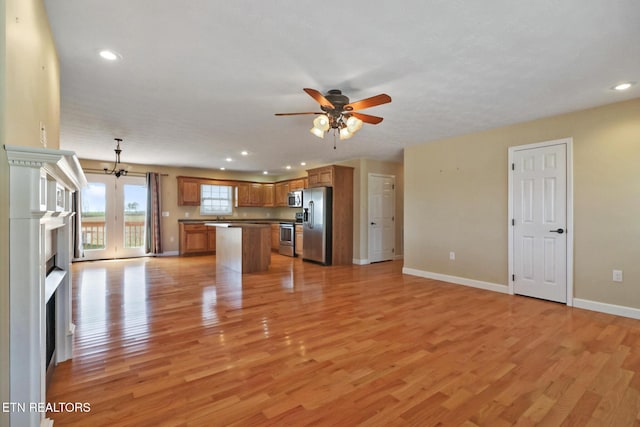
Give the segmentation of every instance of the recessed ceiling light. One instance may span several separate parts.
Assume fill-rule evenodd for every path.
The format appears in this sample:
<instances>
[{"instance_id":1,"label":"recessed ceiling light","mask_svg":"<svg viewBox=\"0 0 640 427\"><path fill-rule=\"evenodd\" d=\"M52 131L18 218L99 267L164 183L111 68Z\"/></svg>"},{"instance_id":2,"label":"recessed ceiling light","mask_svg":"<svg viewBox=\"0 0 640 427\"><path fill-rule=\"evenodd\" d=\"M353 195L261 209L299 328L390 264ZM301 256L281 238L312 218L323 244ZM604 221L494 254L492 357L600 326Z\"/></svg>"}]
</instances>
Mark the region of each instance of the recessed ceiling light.
<instances>
[{"instance_id":1,"label":"recessed ceiling light","mask_svg":"<svg viewBox=\"0 0 640 427\"><path fill-rule=\"evenodd\" d=\"M233 159L229 157L225 159L227 162L231 162Z\"/></svg>"},{"instance_id":2,"label":"recessed ceiling light","mask_svg":"<svg viewBox=\"0 0 640 427\"><path fill-rule=\"evenodd\" d=\"M224 167L220 167L220 170L224 171L226 168Z\"/></svg>"},{"instance_id":3,"label":"recessed ceiling light","mask_svg":"<svg viewBox=\"0 0 640 427\"><path fill-rule=\"evenodd\" d=\"M302 166L306 166L306 162L301 162L300 165Z\"/></svg>"},{"instance_id":4,"label":"recessed ceiling light","mask_svg":"<svg viewBox=\"0 0 640 427\"><path fill-rule=\"evenodd\" d=\"M613 89L617 91L623 91L629 89L632 85L633 87L634 82L625 82L617 85L612 88Z\"/></svg>"},{"instance_id":5,"label":"recessed ceiling light","mask_svg":"<svg viewBox=\"0 0 640 427\"><path fill-rule=\"evenodd\" d=\"M102 58L110 61L114 61L120 59L121 55L113 51L106 49L99 51L99 54Z\"/></svg>"},{"instance_id":6,"label":"recessed ceiling light","mask_svg":"<svg viewBox=\"0 0 640 427\"><path fill-rule=\"evenodd\" d=\"M249 153L245 150L241 152L242 157L243 156L247 156L248 154Z\"/></svg>"},{"instance_id":7,"label":"recessed ceiling light","mask_svg":"<svg viewBox=\"0 0 640 427\"><path fill-rule=\"evenodd\" d=\"M286 167L287 170L290 170L291 168L290 164L289 166L288 164Z\"/></svg>"},{"instance_id":8,"label":"recessed ceiling light","mask_svg":"<svg viewBox=\"0 0 640 427\"><path fill-rule=\"evenodd\" d=\"M268 171L263 171L263 174L266 175L268 174Z\"/></svg>"}]
</instances>

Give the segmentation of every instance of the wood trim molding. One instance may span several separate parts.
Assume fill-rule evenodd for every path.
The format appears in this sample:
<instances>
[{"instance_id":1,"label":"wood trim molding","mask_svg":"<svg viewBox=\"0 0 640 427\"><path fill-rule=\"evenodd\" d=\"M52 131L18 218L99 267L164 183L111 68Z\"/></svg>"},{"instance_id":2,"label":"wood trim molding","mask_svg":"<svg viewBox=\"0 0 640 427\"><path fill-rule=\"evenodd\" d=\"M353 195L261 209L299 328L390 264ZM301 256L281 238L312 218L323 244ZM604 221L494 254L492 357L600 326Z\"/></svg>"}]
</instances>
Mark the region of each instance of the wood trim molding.
<instances>
[{"instance_id":1,"label":"wood trim molding","mask_svg":"<svg viewBox=\"0 0 640 427\"><path fill-rule=\"evenodd\" d=\"M402 273L405 274L442 281L491 291L508 294L509 290L508 286L504 285L481 281L473 279L447 275L438 273L403 267Z\"/></svg>"},{"instance_id":2,"label":"wood trim molding","mask_svg":"<svg viewBox=\"0 0 640 427\"><path fill-rule=\"evenodd\" d=\"M640 319L640 309L630 307L611 304L595 301L577 298L573 298L573 306L577 308L609 314L636 319Z\"/></svg>"}]
</instances>

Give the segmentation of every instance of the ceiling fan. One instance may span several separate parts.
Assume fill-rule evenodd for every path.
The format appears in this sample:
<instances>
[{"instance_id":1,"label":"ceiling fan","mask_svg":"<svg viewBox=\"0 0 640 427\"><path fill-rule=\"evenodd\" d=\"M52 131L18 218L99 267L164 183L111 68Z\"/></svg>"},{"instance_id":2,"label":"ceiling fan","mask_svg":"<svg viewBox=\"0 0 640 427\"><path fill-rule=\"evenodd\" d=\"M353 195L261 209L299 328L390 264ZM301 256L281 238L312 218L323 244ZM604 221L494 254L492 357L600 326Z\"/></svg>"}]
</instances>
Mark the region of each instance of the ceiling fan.
<instances>
[{"instance_id":1,"label":"ceiling fan","mask_svg":"<svg viewBox=\"0 0 640 427\"><path fill-rule=\"evenodd\" d=\"M348 97L342 94L341 90L335 89L329 90L326 96L314 89L304 88L303 90L318 102L323 112L276 113L275 116L306 115L319 115L313 122L314 126L309 132L323 139L325 133L334 130L334 150L336 132L340 139L347 139L353 136L353 134L361 128L363 123L377 124L383 121L382 117L359 113L358 111L391 102L391 97L386 94L381 94L368 98L354 102L350 102Z\"/></svg>"}]
</instances>

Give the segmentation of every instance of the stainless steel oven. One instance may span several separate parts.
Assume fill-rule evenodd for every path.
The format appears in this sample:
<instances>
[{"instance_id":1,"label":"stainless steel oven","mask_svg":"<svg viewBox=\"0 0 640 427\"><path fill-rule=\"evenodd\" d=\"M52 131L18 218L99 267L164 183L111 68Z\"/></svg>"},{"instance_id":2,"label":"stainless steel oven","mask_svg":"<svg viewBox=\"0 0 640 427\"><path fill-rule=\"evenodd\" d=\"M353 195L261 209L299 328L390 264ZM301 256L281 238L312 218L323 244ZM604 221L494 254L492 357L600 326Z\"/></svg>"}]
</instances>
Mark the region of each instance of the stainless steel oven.
<instances>
[{"instance_id":1,"label":"stainless steel oven","mask_svg":"<svg viewBox=\"0 0 640 427\"><path fill-rule=\"evenodd\" d=\"M295 256L295 227L293 223L280 223L280 232L279 253L283 255L290 256Z\"/></svg>"}]
</instances>

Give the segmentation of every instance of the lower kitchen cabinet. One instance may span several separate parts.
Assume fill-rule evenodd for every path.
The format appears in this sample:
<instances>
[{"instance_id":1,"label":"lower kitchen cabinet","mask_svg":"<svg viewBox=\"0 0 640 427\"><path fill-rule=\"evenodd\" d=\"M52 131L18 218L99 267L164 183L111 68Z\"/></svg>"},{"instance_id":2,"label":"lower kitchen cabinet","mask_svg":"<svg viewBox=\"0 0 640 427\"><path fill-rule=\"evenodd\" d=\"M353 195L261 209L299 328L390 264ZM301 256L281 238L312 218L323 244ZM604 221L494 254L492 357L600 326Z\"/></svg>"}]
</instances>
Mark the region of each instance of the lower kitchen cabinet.
<instances>
[{"instance_id":1,"label":"lower kitchen cabinet","mask_svg":"<svg viewBox=\"0 0 640 427\"><path fill-rule=\"evenodd\" d=\"M278 224L271 224L271 249L274 251L279 251L280 231L280 225Z\"/></svg>"},{"instance_id":2,"label":"lower kitchen cabinet","mask_svg":"<svg viewBox=\"0 0 640 427\"><path fill-rule=\"evenodd\" d=\"M295 227L295 254L298 256L302 256L303 250L303 226L300 224L296 224Z\"/></svg>"},{"instance_id":3,"label":"lower kitchen cabinet","mask_svg":"<svg viewBox=\"0 0 640 427\"><path fill-rule=\"evenodd\" d=\"M216 249L215 245L216 241L216 232L215 227L208 227L201 223L180 223L179 233L180 235L179 251L180 255L205 254L210 254L214 253Z\"/></svg>"}]
</instances>

